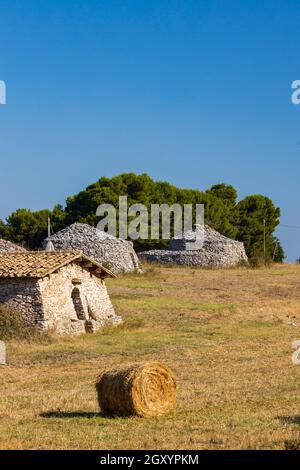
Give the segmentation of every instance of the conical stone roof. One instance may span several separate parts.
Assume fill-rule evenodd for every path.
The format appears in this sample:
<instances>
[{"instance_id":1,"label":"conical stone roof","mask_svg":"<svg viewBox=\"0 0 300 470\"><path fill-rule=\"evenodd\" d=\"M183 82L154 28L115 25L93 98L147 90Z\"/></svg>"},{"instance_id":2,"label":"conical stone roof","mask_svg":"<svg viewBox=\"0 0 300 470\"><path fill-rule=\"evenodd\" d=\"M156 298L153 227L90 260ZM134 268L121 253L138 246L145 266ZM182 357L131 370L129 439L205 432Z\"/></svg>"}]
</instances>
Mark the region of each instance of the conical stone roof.
<instances>
[{"instance_id":1,"label":"conical stone roof","mask_svg":"<svg viewBox=\"0 0 300 470\"><path fill-rule=\"evenodd\" d=\"M140 270L140 266L138 258L134 250L132 242L120 239L115 237L87 224L81 223L75 223L46 239L43 244L44 248L48 245L50 240L56 251L60 250L67 251L81 251L87 256L114 272L114 273L129 272Z\"/></svg>"},{"instance_id":2,"label":"conical stone roof","mask_svg":"<svg viewBox=\"0 0 300 470\"><path fill-rule=\"evenodd\" d=\"M15 253L19 253L28 251L24 248L9 241L2 239L0 239L0 253L12 253L17 252Z\"/></svg>"},{"instance_id":3,"label":"conical stone roof","mask_svg":"<svg viewBox=\"0 0 300 470\"><path fill-rule=\"evenodd\" d=\"M233 240L219 233L207 225L198 228L203 234L203 245L201 242L199 247L199 240L196 236L197 231L190 231L185 233L182 239L171 239L168 250L152 250L139 253L140 259L165 264L172 264L209 267L225 267L237 265L248 260L243 243L238 241Z\"/></svg>"}]
</instances>

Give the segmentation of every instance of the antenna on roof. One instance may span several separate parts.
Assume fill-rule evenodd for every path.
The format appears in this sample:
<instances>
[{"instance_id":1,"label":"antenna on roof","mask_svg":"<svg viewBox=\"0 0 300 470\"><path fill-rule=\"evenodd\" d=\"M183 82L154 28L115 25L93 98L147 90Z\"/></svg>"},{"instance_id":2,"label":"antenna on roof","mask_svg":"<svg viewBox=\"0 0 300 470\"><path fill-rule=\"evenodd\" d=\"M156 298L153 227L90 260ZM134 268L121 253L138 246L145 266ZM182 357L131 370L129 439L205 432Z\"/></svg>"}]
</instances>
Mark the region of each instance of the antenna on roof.
<instances>
[{"instance_id":1,"label":"antenna on roof","mask_svg":"<svg viewBox=\"0 0 300 470\"><path fill-rule=\"evenodd\" d=\"M54 247L53 243L50 238L51 238L51 221L49 216L48 218L48 237L46 242L45 251L49 252L54 251L55 251L55 247Z\"/></svg>"},{"instance_id":2,"label":"antenna on roof","mask_svg":"<svg viewBox=\"0 0 300 470\"><path fill-rule=\"evenodd\" d=\"M51 224L50 217L48 217L48 239L51 235Z\"/></svg>"}]
</instances>

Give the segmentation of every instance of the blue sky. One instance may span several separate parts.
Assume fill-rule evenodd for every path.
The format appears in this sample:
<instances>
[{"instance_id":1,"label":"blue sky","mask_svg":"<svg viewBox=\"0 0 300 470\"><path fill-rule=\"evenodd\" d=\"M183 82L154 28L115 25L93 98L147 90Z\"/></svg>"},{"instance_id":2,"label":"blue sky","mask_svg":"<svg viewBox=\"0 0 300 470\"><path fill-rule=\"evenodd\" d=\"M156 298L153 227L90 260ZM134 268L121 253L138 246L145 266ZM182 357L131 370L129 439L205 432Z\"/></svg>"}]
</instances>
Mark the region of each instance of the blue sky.
<instances>
[{"instance_id":1,"label":"blue sky","mask_svg":"<svg viewBox=\"0 0 300 470\"><path fill-rule=\"evenodd\" d=\"M147 172L155 179L168 181L179 186L205 189L218 182L233 183L242 199L245 195L259 193L270 196L282 211L281 224L300 227L299 201L300 107L291 104L291 82L300 78L298 45L300 38L300 5L298 0L201 0L21 0L2 0L0 4L0 78L7 84L7 104L0 107L0 217L4 218L12 211L20 207L35 209L49 208L80 190L103 175L112 176L126 171ZM281 226L277 231L290 261L300 256L300 229Z\"/></svg>"}]
</instances>

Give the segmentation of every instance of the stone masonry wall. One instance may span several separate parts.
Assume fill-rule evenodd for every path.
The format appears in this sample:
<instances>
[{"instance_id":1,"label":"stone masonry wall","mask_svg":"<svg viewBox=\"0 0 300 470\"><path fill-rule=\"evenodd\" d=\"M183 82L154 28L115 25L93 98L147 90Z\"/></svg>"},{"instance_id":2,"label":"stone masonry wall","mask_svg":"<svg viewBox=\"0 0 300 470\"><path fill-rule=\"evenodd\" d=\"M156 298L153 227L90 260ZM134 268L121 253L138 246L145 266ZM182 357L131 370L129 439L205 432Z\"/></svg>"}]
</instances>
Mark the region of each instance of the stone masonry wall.
<instances>
[{"instance_id":1,"label":"stone masonry wall","mask_svg":"<svg viewBox=\"0 0 300 470\"><path fill-rule=\"evenodd\" d=\"M229 251L220 246L218 252L219 253L210 252L202 250L194 251L184 251L162 250L153 250L140 253L140 259L161 264L173 264L190 266L215 267L232 267L248 260L241 254L241 250L235 250L233 246Z\"/></svg>"},{"instance_id":2,"label":"stone masonry wall","mask_svg":"<svg viewBox=\"0 0 300 470\"><path fill-rule=\"evenodd\" d=\"M5 303L12 308L20 311L29 324L35 325L40 323L43 318L43 309L42 300L38 284L35 279L5 278L7 279L0 279L0 303Z\"/></svg>"},{"instance_id":3,"label":"stone masonry wall","mask_svg":"<svg viewBox=\"0 0 300 470\"><path fill-rule=\"evenodd\" d=\"M54 329L60 333L81 333L87 331L93 331L106 325L110 324L115 325L123 322L115 313L106 288L105 282L77 264L73 263L62 268L58 271L45 278L39 280L38 283L43 301L43 309L44 313L43 324L43 328L48 329ZM83 309L83 317L78 318L72 298L72 291L78 288Z\"/></svg>"},{"instance_id":4,"label":"stone masonry wall","mask_svg":"<svg viewBox=\"0 0 300 470\"><path fill-rule=\"evenodd\" d=\"M169 250L152 250L139 253L140 259L163 264L174 264L192 266L215 267L226 267L235 266L241 263L247 263L248 260L243 243L235 240L230 239L222 235L210 227L205 224L203 232L203 246L199 249L195 231L186 232L183 238L178 240L174 239L170 241ZM188 250L187 245L190 247Z\"/></svg>"},{"instance_id":5,"label":"stone masonry wall","mask_svg":"<svg viewBox=\"0 0 300 470\"><path fill-rule=\"evenodd\" d=\"M77 264L73 263L42 279L37 279L12 278L0 279L0 303L5 303L12 308L21 312L28 323L44 329L52 329L61 334L66 333L76 333L92 332L106 325L116 325L122 323L122 318L116 315L107 291L105 282ZM82 314L78 318L72 298L73 289L78 289L83 309Z\"/></svg>"}]
</instances>

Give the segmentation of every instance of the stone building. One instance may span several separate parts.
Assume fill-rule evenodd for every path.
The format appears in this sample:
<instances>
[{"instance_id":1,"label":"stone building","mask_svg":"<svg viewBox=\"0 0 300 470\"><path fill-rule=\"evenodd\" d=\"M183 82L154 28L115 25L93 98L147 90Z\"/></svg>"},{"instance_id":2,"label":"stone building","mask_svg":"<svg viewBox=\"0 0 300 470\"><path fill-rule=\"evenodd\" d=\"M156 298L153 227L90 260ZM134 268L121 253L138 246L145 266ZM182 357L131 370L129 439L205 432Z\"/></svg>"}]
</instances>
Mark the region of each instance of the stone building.
<instances>
[{"instance_id":1,"label":"stone building","mask_svg":"<svg viewBox=\"0 0 300 470\"><path fill-rule=\"evenodd\" d=\"M92 259L116 273L132 272L135 271L139 272L142 270L137 256L133 247L133 243L130 241L119 239L88 224L80 223L75 223L45 239L43 247L46 249L50 241L55 250L79 250Z\"/></svg>"},{"instance_id":2,"label":"stone building","mask_svg":"<svg viewBox=\"0 0 300 470\"><path fill-rule=\"evenodd\" d=\"M139 253L140 259L163 264L173 264L193 266L212 267L226 267L235 266L241 263L247 263L248 259L242 242L236 241L222 235L207 225L194 227L194 230L186 232L181 239L172 239L169 244L168 250L152 250ZM203 237L203 244L199 242L196 236L198 229Z\"/></svg>"},{"instance_id":3,"label":"stone building","mask_svg":"<svg viewBox=\"0 0 300 470\"><path fill-rule=\"evenodd\" d=\"M22 252L24 252L28 251L24 248L9 241L2 239L0 239L0 253Z\"/></svg>"},{"instance_id":4,"label":"stone building","mask_svg":"<svg viewBox=\"0 0 300 470\"><path fill-rule=\"evenodd\" d=\"M107 291L105 283L105 277L116 277L113 273L99 264L85 256L82 252L28 252L0 253L0 303L4 303L12 308L21 311L28 324L34 325L45 330L53 330L59 333L77 333L92 332L106 325L116 325L122 322L121 318L116 315Z\"/></svg>"}]
</instances>

